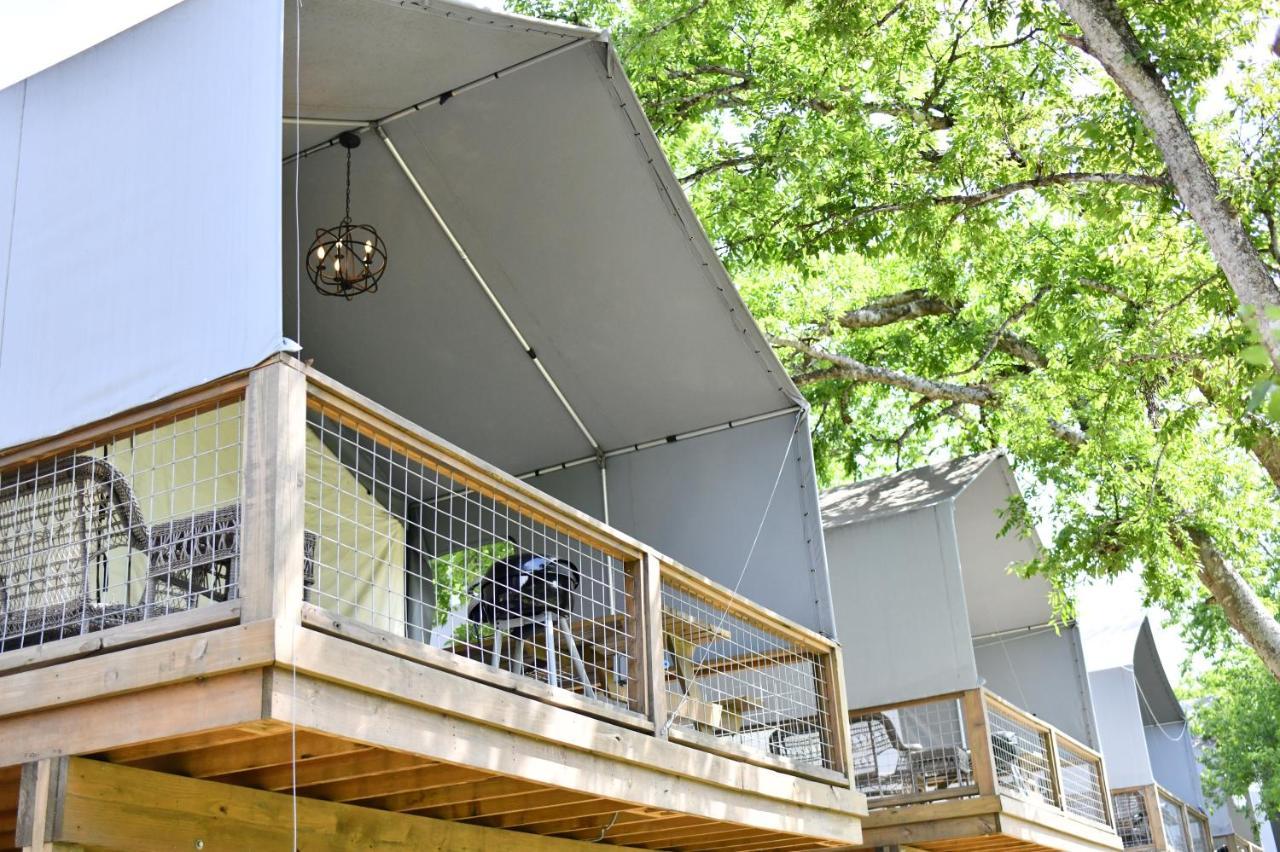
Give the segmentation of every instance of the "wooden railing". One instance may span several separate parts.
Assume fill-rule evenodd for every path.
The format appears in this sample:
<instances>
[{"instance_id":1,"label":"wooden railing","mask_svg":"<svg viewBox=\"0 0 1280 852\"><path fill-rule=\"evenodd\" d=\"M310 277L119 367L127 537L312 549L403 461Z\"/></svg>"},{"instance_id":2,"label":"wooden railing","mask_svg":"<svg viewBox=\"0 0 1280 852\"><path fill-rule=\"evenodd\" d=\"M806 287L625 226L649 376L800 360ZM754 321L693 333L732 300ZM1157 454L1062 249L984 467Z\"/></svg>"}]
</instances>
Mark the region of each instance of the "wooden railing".
<instances>
[{"instance_id":1,"label":"wooden railing","mask_svg":"<svg viewBox=\"0 0 1280 852\"><path fill-rule=\"evenodd\" d=\"M857 710L850 713L854 785L868 796L871 807L890 807L965 797L1005 794L1043 803L1081 819L1107 826L1113 823L1101 754L983 688Z\"/></svg>"},{"instance_id":2,"label":"wooden railing","mask_svg":"<svg viewBox=\"0 0 1280 852\"><path fill-rule=\"evenodd\" d=\"M1126 849L1149 849L1173 852L1209 852L1215 847L1207 816L1197 808L1188 804L1166 789L1156 784L1118 788L1112 793L1117 829Z\"/></svg>"},{"instance_id":3,"label":"wooden railing","mask_svg":"<svg viewBox=\"0 0 1280 852\"><path fill-rule=\"evenodd\" d=\"M407 652L423 662L690 745L822 780L846 783L848 743L844 726L839 652L835 643L731 592L640 542L469 454L314 371L307 371L304 526L314 542L314 575L305 588L304 623L334 632L335 615L345 623L344 635ZM561 579L553 602L537 600L541 587L519 595L493 580L502 571L529 559ZM397 564L393 551L401 548L425 564ZM496 585L508 599L486 604Z\"/></svg>"},{"instance_id":4,"label":"wooden railing","mask_svg":"<svg viewBox=\"0 0 1280 852\"><path fill-rule=\"evenodd\" d=\"M529 697L739 760L847 786L848 745L839 652L835 643L737 595L636 540L458 448L291 358L278 357L251 371L0 457L0 673L243 620L303 625ZM44 601L38 619L26 618L14 580L32 561L29 532L32 494L67 503L72 521L59 527L70 542L51 567L69 578L55 631ZM112 517L116 527L94 531L79 521Z\"/></svg>"}]
</instances>

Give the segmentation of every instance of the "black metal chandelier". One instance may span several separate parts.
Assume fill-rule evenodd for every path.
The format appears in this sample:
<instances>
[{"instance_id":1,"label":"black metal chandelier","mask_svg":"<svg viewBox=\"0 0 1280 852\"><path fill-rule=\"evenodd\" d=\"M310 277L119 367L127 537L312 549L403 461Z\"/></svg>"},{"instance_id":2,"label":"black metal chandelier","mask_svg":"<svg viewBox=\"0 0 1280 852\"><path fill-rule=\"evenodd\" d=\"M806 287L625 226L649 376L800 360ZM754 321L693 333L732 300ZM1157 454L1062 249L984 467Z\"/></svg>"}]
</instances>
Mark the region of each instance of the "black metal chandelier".
<instances>
[{"instance_id":1,"label":"black metal chandelier","mask_svg":"<svg viewBox=\"0 0 1280 852\"><path fill-rule=\"evenodd\" d=\"M353 132L344 132L339 137L339 142L346 150L346 205L344 218L337 227L317 229L315 238L304 258L309 278L322 295L340 296L348 300L362 293L375 291L387 265L386 246L374 228L366 224L352 224L350 211L351 201L351 151L360 145L360 136Z\"/></svg>"}]
</instances>

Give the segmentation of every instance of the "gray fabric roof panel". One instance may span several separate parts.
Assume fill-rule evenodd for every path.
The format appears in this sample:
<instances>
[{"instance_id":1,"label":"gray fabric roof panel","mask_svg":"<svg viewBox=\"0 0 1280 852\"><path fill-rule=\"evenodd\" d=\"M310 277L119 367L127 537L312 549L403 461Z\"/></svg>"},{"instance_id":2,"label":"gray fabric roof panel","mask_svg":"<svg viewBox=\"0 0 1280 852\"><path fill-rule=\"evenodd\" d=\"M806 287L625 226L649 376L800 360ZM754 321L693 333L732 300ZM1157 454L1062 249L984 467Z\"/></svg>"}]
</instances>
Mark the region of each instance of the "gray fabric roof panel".
<instances>
[{"instance_id":1,"label":"gray fabric roof panel","mask_svg":"<svg viewBox=\"0 0 1280 852\"><path fill-rule=\"evenodd\" d=\"M298 76L301 82L301 108L296 114L308 117L373 120L533 57L568 41L597 36L590 30L518 18L447 3L353 2L349 0L309 0L303 5L301 35L302 73L296 76L297 4L285 3L284 115L295 115Z\"/></svg>"},{"instance_id":2,"label":"gray fabric roof panel","mask_svg":"<svg viewBox=\"0 0 1280 852\"><path fill-rule=\"evenodd\" d=\"M603 43L585 45L386 126L388 134L485 279L603 448L612 449L795 405L794 390L762 341L750 340L741 325L760 335L735 295L716 282L724 271L699 255L702 235L690 235L622 108ZM349 303L323 298L304 286L301 341L321 369L510 471L521 472L579 457L592 452L428 215L420 199L375 137L367 133L353 160L353 216L380 228L392 257L376 298ZM341 212L343 149L333 147L302 160L300 203L302 240ZM515 416L523 423L520 442L512 442L508 421ZM285 304L285 330L292 327L292 305ZM294 169L285 168L286 198ZM286 243L294 230L286 211Z\"/></svg>"},{"instance_id":3,"label":"gray fabric roof panel","mask_svg":"<svg viewBox=\"0 0 1280 852\"><path fill-rule=\"evenodd\" d=\"M957 458L891 475L831 488L823 492L820 500L824 527L828 529L931 506L956 496L994 460L1003 454L997 450Z\"/></svg>"}]
</instances>

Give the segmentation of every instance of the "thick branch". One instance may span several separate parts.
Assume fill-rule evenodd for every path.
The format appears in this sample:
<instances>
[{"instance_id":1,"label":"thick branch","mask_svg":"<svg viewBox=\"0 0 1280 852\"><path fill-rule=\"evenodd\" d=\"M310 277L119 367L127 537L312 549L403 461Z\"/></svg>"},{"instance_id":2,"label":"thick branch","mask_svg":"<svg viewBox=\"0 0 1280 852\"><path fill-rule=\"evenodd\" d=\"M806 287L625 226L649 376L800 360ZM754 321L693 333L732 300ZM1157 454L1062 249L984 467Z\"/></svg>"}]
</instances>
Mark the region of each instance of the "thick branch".
<instances>
[{"instance_id":1,"label":"thick branch","mask_svg":"<svg viewBox=\"0 0 1280 852\"><path fill-rule=\"evenodd\" d=\"M834 368L796 376L798 385L836 378L884 385L912 392L927 398L983 406L993 403L996 398L995 393L988 387L981 385L963 385L927 379L896 370L869 365L849 357L827 352L802 341L775 338L770 341L774 345L787 347L821 361L828 361Z\"/></svg>"},{"instance_id":2,"label":"thick branch","mask_svg":"<svg viewBox=\"0 0 1280 852\"><path fill-rule=\"evenodd\" d=\"M850 330L856 330L880 327L898 322L932 316L952 315L959 312L960 307L929 296L922 290L916 289L888 296L847 312L838 319L839 325ZM1047 367L1047 359L1035 346L1007 329L1010 322L1006 321L993 337L993 348L1036 367ZM1025 310L1011 318L1014 322L1025 314Z\"/></svg>"},{"instance_id":3,"label":"thick branch","mask_svg":"<svg viewBox=\"0 0 1280 852\"><path fill-rule=\"evenodd\" d=\"M744 165L755 164L758 158L753 153L724 159L699 168L680 177L679 181L683 184L695 182L705 176L728 169Z\"/></svg>"},{"instance_id":4,"label":"thick branch","mask_svg":"<svg viewBox=\"0 0 1280 852\"><path fill-rule=\"evenodd\" d=\"M1085 38L1069 41L1097 59L1121 90L1144 123L1163 156L1178 196L1204 233L1214 257L1242 304L1253 309L1274 369L1280 373L1280 342L1276 338L1277 322L1266 315L1265 308L1280 304L1280 291L1238 216L1220 192L1218 183L1164 83L1115 0L1057 0L1061 8L1079 27Z\"/></svg>"},{"instance_id":5,"label":"thick branch","mask_svg":"<svg viewBox=\"0 0 1280 852\"><path fill-rule=\"evenodd\" d=\"M879 327L905 320L933 316L946 315L955 313L955 308L941 300L929 297L922 291L908 291L908 293L920 295L914 299L896 301L894 296L849 311L839 318L839 324L845 328L855 330Z\"/></svg>"},{"instance_id":6,"label":"thick branch","mask_svg":"<svg viewBox=\"0 0 1280 852\"><path fill-rule=\"evenodd\" d=\"M973 193L923 197L907 201L865 206L844 213L805 223L803 227L812 228L835 220L846 224L866 216L907 211L925 206L958 206L969 209L984 205L1027 190L1073 185L1121 185L1152 189L1164 188L1170 184L1167 175L1095 172L1065 172L1038 176Z\"/></svg>"},{"instance_id":7,"label":"thick branch","mask_svg":"<svg viewBox=\"0 0 1280 852\"><path fill-rule=\"evenodd\" d=\"M1217 547L1211 536L1202 530L1188 527L1186 531L1197 548L1201 566L1200 577L1226 616L1228 621L1257 653L1276 678L1280 681L1280 624L1247 582L1227 561Z\"/></svg>"}]
</instances>

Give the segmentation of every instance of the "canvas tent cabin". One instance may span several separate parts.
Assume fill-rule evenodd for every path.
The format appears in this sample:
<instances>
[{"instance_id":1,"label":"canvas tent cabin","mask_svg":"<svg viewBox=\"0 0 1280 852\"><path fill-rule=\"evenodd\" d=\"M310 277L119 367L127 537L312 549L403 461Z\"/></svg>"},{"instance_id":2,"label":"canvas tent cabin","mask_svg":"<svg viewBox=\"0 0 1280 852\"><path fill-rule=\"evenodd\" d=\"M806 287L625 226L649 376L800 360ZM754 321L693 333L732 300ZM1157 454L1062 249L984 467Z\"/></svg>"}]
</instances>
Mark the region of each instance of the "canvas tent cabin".
<instances>
[{"instance_id":1,"label":"canvas tent cabin","mask_svg":"<svg viewBox=\"0 0 1280 852\"><path fill-rule=\"evenodd\" d=\"M1184 710L1177 699L1159 656L1149 621L1144 618L1141 622L1105 628L1088 634L1086 648L1100 737L1113 798L1117 829L1128 848L1206 852L1212 841L1199 778L1200 772Z\"/></svg>"},{"instance_id":2,"label":"canvas tent cabin","mask_svg":"<svg viewBox=\"0 0 1280 852\"><path fill-rule=\"evenodd\" d=\"M0 262L5 272L0 345L0 682L0 819L22 839L124 846L160 823L182 845L209 829L257 846L286 837L295 764L303 827L325 820L490 847L560 848L586 840L663 848L807 848L858 842L863 797L849 788L847 733L805 407L735 292L673 177L604 33L444 2L156 0L148 17L123 11L62 55L45 56L0 92ZM387 264L376 291L349 299L321 296L299 264L318 229L339 226L349 187L353 220L376 227ZM172 804L215 799L245 805L209 820ZM126 805L138 814L128 825L93 816ZM17 815L18 789L40 808ZM346 130L362 143L351 150L335 141Z\"/></svg>"},{"instance_id":3,"label":"canvas tent cabin","mask_svg":"<svg viewBox=\"0 0 1280 852\"><path fill-rule=\"evenodd\" d=\"M1062 849L1119 848L1112 829L1088 683L1076 625L1053 626L1046 581L1011 575L1010 568L1037 556L1037 540L1001 534L1007 502L1020 494L1005 456L997 452L970 456L828 490L821 499L837 624L844 641L855 783L868 796L872 812L863 825L866 845L908 844L933 849L1033 844Z\"/></svg>"},{"instance_id":4,"label":"canvas tent cabin","mask_svg":"<svg viewBox=\"0 0 1280 852\"><path fill-rule=\"evenodd\" d=\"M1206 800L1210 830L1214 852L1264 852L1266 836L1273 830L1269 824L1256 825L1250 814L1254 804L1250 801L1228 799L1219 805ZM1198 758L1203 749L1211 747L1201 743L1195 748Z\"/></svg>"}]
</instances>

